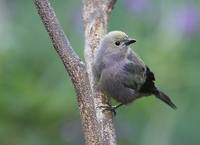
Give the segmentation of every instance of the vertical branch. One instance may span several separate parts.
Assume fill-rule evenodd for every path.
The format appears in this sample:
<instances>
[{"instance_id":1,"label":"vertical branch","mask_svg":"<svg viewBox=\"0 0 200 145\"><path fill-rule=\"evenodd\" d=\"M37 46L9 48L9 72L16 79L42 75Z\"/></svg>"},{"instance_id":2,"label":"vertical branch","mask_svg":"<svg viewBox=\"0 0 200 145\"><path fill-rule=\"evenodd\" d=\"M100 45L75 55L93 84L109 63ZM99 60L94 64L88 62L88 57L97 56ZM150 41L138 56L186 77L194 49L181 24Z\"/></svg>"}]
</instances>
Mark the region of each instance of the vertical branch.
<instances>
[{"instance_id":1,"label":"vertical branch","mask_svg":"<svg viewBox=\"0 0 200 145\"><path fill-rule=\"evenodd\" d=\"M94 104L96 111L97 119L99 126L100 140L103 141L103 144L110 145L115 145L116 143L116 136L113 121L112 113L107 111L103 112L101 108L98 107L100 106L104 106L108 104L109 104L109 99L101 93L99 91L95 90L95 85L92 72L92 63L94 62L94 58L95 52L98 47L100 40L102 37L107 31L107 29L108 17L111 12L116 1L117 0L83 0L83 15L85 34L85 58L87 67L87 71L89 76L90 82L91 88L92 86L92 91L94 98Z\"/></svg>"}]
</instances>

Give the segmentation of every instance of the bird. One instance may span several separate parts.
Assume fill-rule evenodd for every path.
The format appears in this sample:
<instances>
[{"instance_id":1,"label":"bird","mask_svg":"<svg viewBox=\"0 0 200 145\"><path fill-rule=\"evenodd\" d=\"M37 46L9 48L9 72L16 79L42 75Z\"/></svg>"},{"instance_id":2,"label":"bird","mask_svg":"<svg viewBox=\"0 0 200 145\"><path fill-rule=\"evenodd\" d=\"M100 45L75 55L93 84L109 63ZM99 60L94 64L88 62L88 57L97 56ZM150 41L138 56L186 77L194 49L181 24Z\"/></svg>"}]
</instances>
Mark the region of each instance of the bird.
<instances>
[{"instance_id":1,"label":"bird","mask_svg":"<svg viewBox=\"0 0 200 145\"><path fill-rule=\"evenodd\" d=\"M168 95L167 95L158 88L155 83L155 78L154 74L151 70L135 52L129 46L137 41L129 36L124 32L120 31L112 31L108 33L101 39L100 44L96 52L92 66L92 70L95 84L96 88L102 92L109 97L120 103L115 106L109 106L106 110L109 108L115 115L116 113L116 109L123 105L127 105L139 98L150 96L154 95L154 96L162 101L171 107L171 108L175 109L177 108Z\"/></svg>"}]
</instances>

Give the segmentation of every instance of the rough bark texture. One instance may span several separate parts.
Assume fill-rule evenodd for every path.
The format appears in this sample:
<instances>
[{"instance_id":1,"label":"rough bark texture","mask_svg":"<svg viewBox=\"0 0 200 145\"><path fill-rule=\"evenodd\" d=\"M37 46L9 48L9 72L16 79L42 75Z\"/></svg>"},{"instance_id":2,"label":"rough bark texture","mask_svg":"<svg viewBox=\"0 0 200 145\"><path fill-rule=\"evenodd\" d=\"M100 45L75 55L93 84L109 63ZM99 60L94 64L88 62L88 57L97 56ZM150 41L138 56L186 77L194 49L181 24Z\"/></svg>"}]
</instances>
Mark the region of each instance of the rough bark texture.
<instances>
[{"instance_id":1,"label":"rough bark texture","mask_svg":"<svg viewBox=\"0 0 200 145\"><path fill-rule=\"evenodd\" d=\"M95 52L99 45L99 42L102 37L107 31L107 29L108 17L116 1L114 0L83 0L83 6L84 4L83 11L84 26L85 32L85 58L87 67L87 71L89 75L90 83L92 87L92 92L93 92L95 108L96 108L97 119L99 126L100 135L100 140L105 144L113 145L116 144L116 138L115 131L113 123L113 117L111 112L105 111L103 113L103 108L100 108L100 106L105 106L109 104L109 99L100 92L97 91L99 90L95 90L95 85L92 73L92 64L94 61Z\"/></svg>"},{"instance_id":2,"label":"rough bark texture","mask_svg":"<svg viewBox=\"0 0 200 145\"><path fill-rule=\"evenodd\" d=\"M105 105L108 101L107 97L103 96L100 92L98 92L94 89L94 85L93 81L91 68L92 62L94 58L94 52L97 47L99 43L100 38L106 33L108 16L112 9L115 0L101 0L103 1L95 0L87 0L83 1L84 7L83 13L85 28L85 35L86 39L85 44L85 54L87 66L87 71L85 65L74 51L72 48L68 39L65 35L63 30L59 23L53 10L48 0L33 0L36 7L44 25L52 41L53 45L64 65L74 85L76 91L82 122L86 145L112 145L116 144L116 140L115 131L113 125L112 114L109 112L102 112L102 109L98 109L97 105L98 106Z\"/></svg>"}]
</instances>

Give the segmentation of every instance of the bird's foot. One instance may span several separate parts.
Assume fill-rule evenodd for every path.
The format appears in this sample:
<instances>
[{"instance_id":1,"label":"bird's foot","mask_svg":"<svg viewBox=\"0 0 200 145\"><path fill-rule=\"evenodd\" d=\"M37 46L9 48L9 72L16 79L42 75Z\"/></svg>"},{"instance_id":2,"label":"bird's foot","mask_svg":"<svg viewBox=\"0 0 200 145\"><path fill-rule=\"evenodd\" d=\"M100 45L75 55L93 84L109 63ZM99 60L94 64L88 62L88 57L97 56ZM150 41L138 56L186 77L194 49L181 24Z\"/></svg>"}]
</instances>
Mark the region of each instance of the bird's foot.
<instances>
[{"instance_id":1,"label":"bird's foot","mask_svg":"<svg viewBox=\"0 0 200 145\"><path fill-rule=\"evenodd\" d=\"M97 108L102 108L104 113L106 111L111 111L114 116L116 116L116 109L124 104L119 104L114 106L108 105L110 106L106 105L104 106L100 106Z\"/></svg>"},{"instance_id":2,"label":"bird's foot","mask_svg":"<svg viewBox=\"0 0 200 145\"><path fill-rule=\"evenodd\" d=\"M104 109L102 111L102 112L109 111L111 111L114 116L116 116L115 106L110 106L107 105L103 106L99 106L98 108Z\"/></svg>"}]
</instances>

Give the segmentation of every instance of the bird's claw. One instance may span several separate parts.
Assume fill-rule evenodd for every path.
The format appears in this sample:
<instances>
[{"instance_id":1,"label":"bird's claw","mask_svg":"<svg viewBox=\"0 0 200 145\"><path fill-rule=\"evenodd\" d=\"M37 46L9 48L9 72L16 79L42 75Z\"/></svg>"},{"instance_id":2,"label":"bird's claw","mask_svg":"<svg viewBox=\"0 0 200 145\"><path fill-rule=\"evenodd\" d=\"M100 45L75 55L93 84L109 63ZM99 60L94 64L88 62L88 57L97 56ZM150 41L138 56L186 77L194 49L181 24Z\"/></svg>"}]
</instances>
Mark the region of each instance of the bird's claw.
<instances>
[{"instance_id":1,"label":"bird's claw","mask_svg":"<svg viewBox=\"0 0 200 145\"><path fill-rule=\"evenodd\" d=\"M116 107L117 106L111 106L105 105L107 106L100 106L97 108L102 108L104 110L101 112L110 111L111 111L114 116L116 116L116 109L115 111Z\"/></svg>"}]
</instances>

